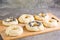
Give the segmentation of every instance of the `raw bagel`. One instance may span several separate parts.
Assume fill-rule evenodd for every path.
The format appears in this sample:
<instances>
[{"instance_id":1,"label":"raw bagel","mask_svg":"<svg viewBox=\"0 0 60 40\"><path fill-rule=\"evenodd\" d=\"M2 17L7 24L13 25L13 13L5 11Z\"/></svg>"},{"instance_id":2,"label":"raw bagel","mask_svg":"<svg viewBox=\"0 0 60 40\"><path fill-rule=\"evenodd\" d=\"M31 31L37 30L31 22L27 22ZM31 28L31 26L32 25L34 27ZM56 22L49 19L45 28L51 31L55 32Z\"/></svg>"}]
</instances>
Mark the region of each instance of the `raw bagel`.
<instances>
[{"instance_id":1,"label":"raw bagel","mask_svg":"<svg viewBox=\"0 0 60 40\"><path fill-rule=\"evenodd\" d=\"M59 26L59 22L58 24L57 20L51 19L49 21L45 21L43 24L46 26L44 27L55 27Z\"/></svg>"},{"instance_id":2,"label":"raw bagel","mask_svg":"<svg viewBox=\"0 0 60 40\"><path fill-rule=\"evenodd\" d=\"M52 18L47 14L41 13L38 15L34 15L35 20L42 21L46 21Z\"/></svg>"},{"instance_id":3,"label":"raw bagel","mask_svg":"<svg viewBox=\"0 0 60 40\"><path fill-rule=\"evenodd\" d=\"M42 23L38 21L33 21L29 22L26 26L26 29L29 31L37 31L44 30L44 27Z\"/></svg>"},{"instance_id":4,"label":"raw bagel","mask_svg":"<svg viewBox=\"0 0 60 40\"><path fill-rule=\"evenodd\" d=\"M49 13L43 14L45 13L40 13L39 15L42 19L42 20L46 21L51 19L51 17L47 14Z\"/></svg>"},{"instance_id":5,"label":"raw bagel","mask_svg":"<svg viewBox=\"0 0 60 40\"><path fill-rule=\"evenodd\" d=\"M15 18L9 17L11 18L8 18L2 21L2 24L7 26L15 24L18 24L18 20Z\"/></svg>"},{"instance_id":6,"label":"raw bagel","mask_svg":"<svg viewBox=\"0 0 60 40\"><path fill-rule=\"evenodd\" d=\"M22 14L24 15L20 16L18 20L20 21L18 22L24 23L28 23L32 21L34 21L34 17L32 15L26 14Z\"/></svg>"},{"instance_id":7,"label":"raw bagel","mask_svg":"<svg viewBox=\"0 0 60 40\"><path fill-rule=\"evenodd\" d=\"M17 25L12 25L8 27L7 26L5 33L6 35L11 36L17 36L22 34L23 32L23 31L22 27L21 27Z\"/></svg>"}]
</instances>

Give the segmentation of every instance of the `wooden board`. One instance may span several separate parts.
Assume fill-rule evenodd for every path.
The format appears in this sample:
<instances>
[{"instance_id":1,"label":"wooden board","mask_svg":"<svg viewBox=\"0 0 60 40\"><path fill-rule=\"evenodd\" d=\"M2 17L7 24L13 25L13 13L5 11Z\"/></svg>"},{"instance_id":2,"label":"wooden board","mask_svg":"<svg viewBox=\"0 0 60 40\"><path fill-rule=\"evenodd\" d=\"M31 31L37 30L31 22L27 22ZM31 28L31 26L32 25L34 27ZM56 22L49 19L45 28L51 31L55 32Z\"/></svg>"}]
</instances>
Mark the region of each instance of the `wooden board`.
<instances>
[{"instance_id":1,"label":"wooden board","mask_svg":"<svg viewBox=\"0 0 60 40\"><path fill-rule=\"evenodd\" d=\"M15 40L16 39L25 37L34 35L41 34L48 32L55 31L56 30L60 30L60 27L52 28L48 28L42 31L36 32L31 32L27 31L24 27L24 31L23 34L15 37L12 37L5 35L4 31L6 27L2 25L1 20L0 22L0 33L3 39L4 40ZM51 14L48 14L52 17L55 17L58 21L59 19L57 17Z\"/></svg>"},{"instance_id":2,"label":"wooden board","mask_svg":"<svg viewBox=\"0 0 60 40\"><path fill-rule=\"evenodd\" d=\"M0 21L0 35L2 31L5 30L6 27L3 26L1 20Z\"/></svg>"}]
</instances>

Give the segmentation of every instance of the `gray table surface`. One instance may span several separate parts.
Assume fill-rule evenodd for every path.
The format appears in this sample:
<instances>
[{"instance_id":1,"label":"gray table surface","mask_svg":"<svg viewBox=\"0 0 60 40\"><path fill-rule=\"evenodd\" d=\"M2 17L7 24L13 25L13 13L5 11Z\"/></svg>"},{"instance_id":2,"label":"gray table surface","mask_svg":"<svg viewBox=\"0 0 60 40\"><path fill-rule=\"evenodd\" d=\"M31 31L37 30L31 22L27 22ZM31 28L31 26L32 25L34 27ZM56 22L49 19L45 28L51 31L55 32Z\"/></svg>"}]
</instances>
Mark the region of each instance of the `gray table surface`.
<instances>
[{"instance_id":1,"label":"gray table surface","mask_svg":"<svg viewBox=\"0 0 60 40\"><path fill-rule=\"evenodd\" d=\"M8 8L8 7L5 7L4 8L2 7L2 8L0 8L0 19L2 20L3 19L8 17L13 16L13 17L17 17L20 16L21 14L24 14L24 13L29 13L29 14L37 14L41 12L45 12L46 13L46 12L52 12L53 14L56 15L58 18L60 18L60 7L50 6L47 8L47 6L44 3L45 7L41 9L39 5L40 4L39 1L38 2L35 0L36 2L35 3L32 2L32 5L30 4L28 6L25 6L25 7L20 7L20 8ZM25 37L25 38L22 38L17 40L60 40L60 31L49 32L49 33L41 34L42 35L30 36L30 37ZM2 38L0 37L0 40L2 40ZM37 5L34 4L37 3ZM0 5L0 7L2 6ZM20 5L23 6L23 5ZM24 3L23 1L22 1ZM26 5L26 4L25 5ZM30 5L30 6L29 6ZM46 8L45 7L46 7Z\"/></svg>"}]
</instances>

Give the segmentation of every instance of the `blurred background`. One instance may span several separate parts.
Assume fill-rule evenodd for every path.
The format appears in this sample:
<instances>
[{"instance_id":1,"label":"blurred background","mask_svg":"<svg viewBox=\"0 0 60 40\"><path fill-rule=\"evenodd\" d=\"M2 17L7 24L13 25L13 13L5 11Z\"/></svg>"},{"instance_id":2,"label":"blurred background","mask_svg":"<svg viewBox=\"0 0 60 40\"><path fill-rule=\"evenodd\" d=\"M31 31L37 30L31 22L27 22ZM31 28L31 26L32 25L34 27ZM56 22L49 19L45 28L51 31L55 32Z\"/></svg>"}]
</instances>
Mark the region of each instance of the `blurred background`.
<instances>
[{"instance_id":1,"label":"blurred background","mask_svg":"<svg viewBox=\"0 0 60 40\"><path fill-rule=\"evenodd\" d=\"M60 0L0 0L0 20L2 20L3 19L11 16L16 17L20 16L20 15L25 13L32 14L37 14L41 12L48 13L46 12L50 12L57 16L59 19L60 17ZM18 39L19 40L60 40L60 31L54 31L56 32L52 32L40 35L27 37L26 38ZM2 40L1 36L0 39L1 40Z\"/></svg>"}]
</instances>

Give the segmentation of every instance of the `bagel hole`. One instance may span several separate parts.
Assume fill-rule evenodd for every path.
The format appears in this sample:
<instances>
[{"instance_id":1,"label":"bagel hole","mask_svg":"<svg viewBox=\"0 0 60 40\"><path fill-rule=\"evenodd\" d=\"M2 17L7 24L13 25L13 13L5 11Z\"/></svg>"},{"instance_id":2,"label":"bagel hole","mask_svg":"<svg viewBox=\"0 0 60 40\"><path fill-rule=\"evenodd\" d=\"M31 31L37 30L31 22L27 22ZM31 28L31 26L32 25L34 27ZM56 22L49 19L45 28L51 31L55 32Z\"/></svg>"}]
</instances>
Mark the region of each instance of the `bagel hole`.
<instances>
[{"instance_id":1,"label":"bagel hole","mask_svg":"<svg viewBox=\"0 0 60 40\"><path fill-rule=\"evenodd\" d=\"M47 15L43 13L42 12L41 16L44 17Z\"/></svg>"},{"instance_id":2,"label":"bagel hole","mask_svg":"<svg viewBox=\"0 0 60 40\"><path fill-rule=\"evenodd\" d=\"M14 28L11 30L17 30L19 28Z\"/></svg>"},{"instance_id":3,"label":"bagel hole","mask_svg":"<svg viewBox=\"0 0 60 40\"><path fill-rule=\"evenodd\" d=\"M49 20L49 22L52 22L52 20Z\"/></svg>"},{"instance_id":4,"label":"bagel hole","mask_svg":"<svg viewBox=\"0 0 60 40\"><path fill-rule=\"evenodd\" d=\"M24 17L27 18L29 18L29 16Z\"/></svg>"},{"instance_id":5,"label":"bagel hole","mask_svg":"<svg viewBox=\"0 0 60 40\"><path fill-rule=\"evenodd\" d=\"M36 23L34 23L33 26L40 26Z\"/></svg>"}]
</instances>

